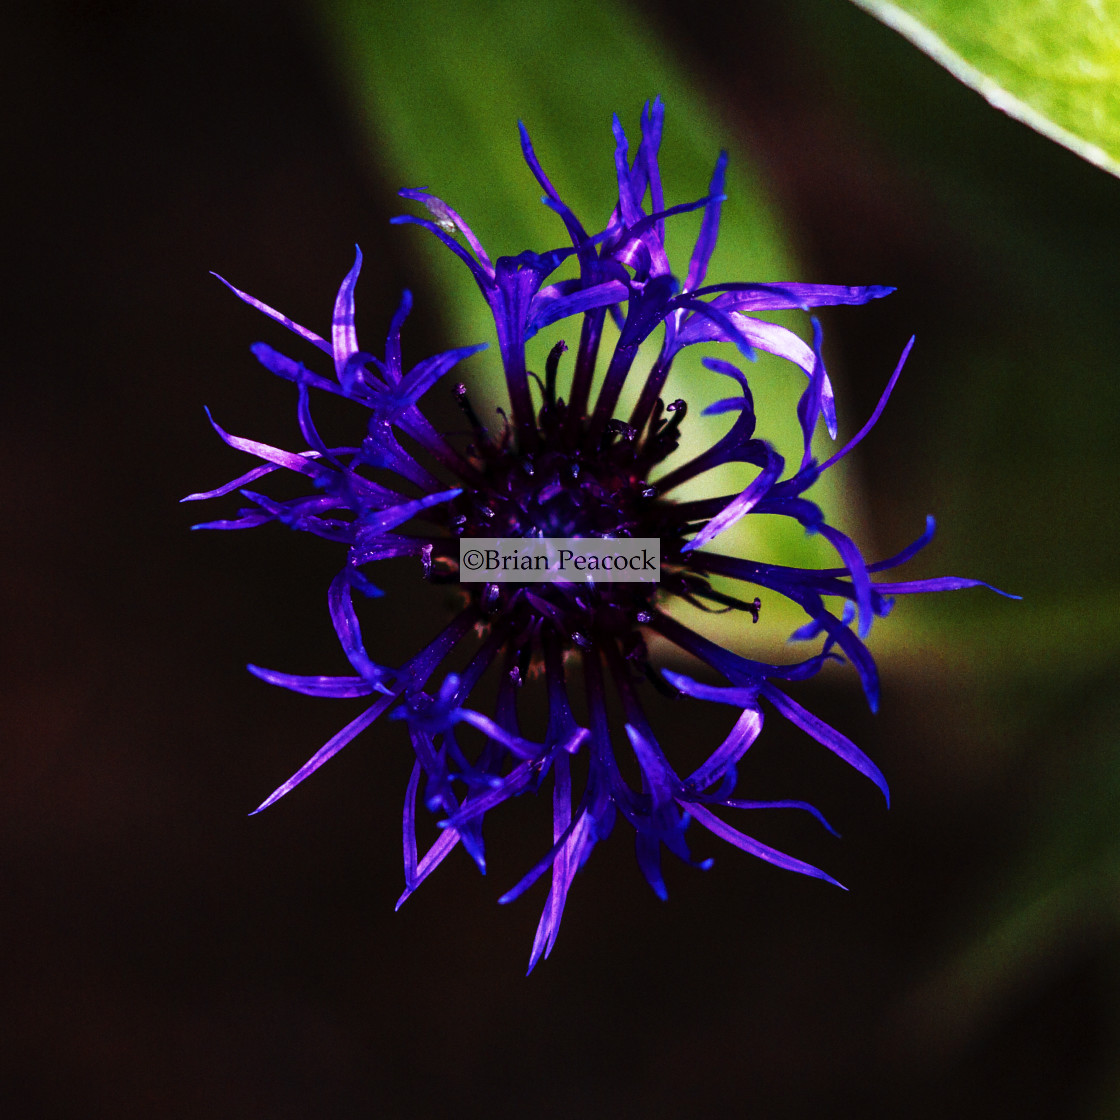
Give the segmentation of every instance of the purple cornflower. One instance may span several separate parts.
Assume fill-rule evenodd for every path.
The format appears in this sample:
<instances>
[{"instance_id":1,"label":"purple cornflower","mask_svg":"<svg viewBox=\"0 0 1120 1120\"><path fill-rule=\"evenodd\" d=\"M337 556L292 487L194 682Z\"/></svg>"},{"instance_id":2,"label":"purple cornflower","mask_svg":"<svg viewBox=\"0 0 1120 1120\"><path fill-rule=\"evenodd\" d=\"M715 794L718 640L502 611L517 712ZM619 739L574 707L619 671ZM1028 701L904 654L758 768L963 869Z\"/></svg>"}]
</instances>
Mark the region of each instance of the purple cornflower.
<instances>
[{"instance_id":1,"label":"purple cornflower","mask_svg":"<svg viewBox=\"0 0 1120 1120\"><path fill-rule=\"evenodd\" d=\"M494 317L511 410L495 432L482 425L461 384L453 388L472 431L463 437L439 433L421 413L418 401L479 345L445 352L403 369L400 333L413 301L407 291L391 322L383 358L360 349L354 327L354 292L361 265L360 251L335 300L329 341L234 287L235 294L331 357L333 380L259 342L252 351L265 368L296 385L304 451L289 452L216 429L225 442L264 463L196 501L239 491L250 504L237 517L196 527L245 528L276 521L345 545L347 561L328 587L329 614L354 674L340 677L301 676L249 666L263 680L313 696L370 698L371 703L262 803L257 812L284 796L384 714L402 721L416 754L403 811L405 900L460 842L484 872L483 818L503 802L552 782L551 845L500 902L512 901L547 872L552 882L531 952L530 969L553 947L573 876L621 815L635 829L638 866L657 895L665 897L661 847L692 863L685 835L690 822L779 867L834 882L824 871L758 842L725 819L747 809L798 808L828 822L805 802L743 800L735 795L737 765L759 733L769 706L888 792L881 770L856 745L787 696L784 683L812 677L829 658L854 664L872 710L880 695L876 666L863 640L896 595L988 585L957 577L882 583L873 577L911 558L933 536L932 518L920 538L891 559L871 564L805 495L823 472L845 457L875 424L907 358L909 343L870 420L848 444L821 464L810 446L820 418L835 439L835 407L815 318L811 347L789 330L756 317L769 310L865 303L892 288L739 282L704 286L717 236L727 159L721 153L705 199L666 208L657 164L664 109L659 99L642 111L642 138L632 161L622 125L614 122L618 201L605 228L591 235L553 188L521 126L523 157L567 231L571 247L492 260L460 215L421 189L400 192L432 215L395 218L428 229L468 267ZM413 557L417 582L456 583L460 537L657 537L661 543L661 584L463 584L465 603L435 638L399 668L375 663L365 646L353 596L380 596L366 572L378 559ZM731 362L705 358L705 366L729 378L734 393L704 410L734 416L728 432L692 460L674 459L687 403L661 399L673 360L684 347L703 342L729 343L748 361L761 349L788 360L808 378L797 409L804 447L792 470L772 445L755 437L755 411L747 376ZM664 611L673 596L704 609L735 609L758 620L758 593L783 595L803 609L808 619L792 638L821 643L816 654L789 664L766 664L724 649ZM643 678L674 692L739 710L731 732L691 774L679 775L642 709ZM840 564L826 569L794 568L719 552L716 537L754 513L789 517L833 546ZM327 447L311 418L312 389L345 397L368 411L365 432L353 446ZM742 492L677 501L680 485L729 463L747 463L758 472ZM670 270L663 237L666 219L701 209L701 227L683 282ZM655 634L725 680L716 685L650 665L645 641ZM541 376L527 368L525 344L536 332L563 319L573 321L571 374L563 340L550 351ZM614 415L639 347L660 326L662 345L628 417ZM307 496L277 501L248 487L281 467L310 481ZM523 736L518 709L528 693L548 707L542 742ZM416 841L417 797L437 819L439 836L421 856ZM608 313L620 330L597 394L592 391ZM469 706L474 690L491 670L498 680L492 716ZM620 752L629 752L642 778L636 789L622 776ZM713 576L746 583L742 598L713 586ZM607 691L615 693L625 723L611 728ZM548 281L573 256L579 277ZM464 669L440 669L454 653Z\"/></svg>"}]
</instances>

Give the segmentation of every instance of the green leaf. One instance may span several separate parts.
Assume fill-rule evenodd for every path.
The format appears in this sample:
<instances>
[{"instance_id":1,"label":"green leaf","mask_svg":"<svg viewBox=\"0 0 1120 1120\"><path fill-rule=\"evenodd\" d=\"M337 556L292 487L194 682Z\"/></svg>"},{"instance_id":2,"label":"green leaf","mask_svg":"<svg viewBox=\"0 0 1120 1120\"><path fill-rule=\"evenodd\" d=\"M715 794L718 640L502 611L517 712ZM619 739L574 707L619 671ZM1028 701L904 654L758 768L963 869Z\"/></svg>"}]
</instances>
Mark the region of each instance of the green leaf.
<instances>
[{"instance_id":1,"label":"green leaf","mask_svg":"<svg viewBox=\"0 0 1120 1120\"><path fill-rule=\"evenodd\" d=\"M1120 10L1113 0L899 0L853 0L856 4L898 31L962 81L982 94L991 104L1110 173L1120 176Z\"/></svg>"},{"instance_id":2,"label":"green leaf","mask_svg":"<svg viewBox=\"0 0 1120 1120\"><path fill-rule=\"evenodd\" d=\"M616 2L494 0L485 6L446 0L421 0L407 5L365 0L318 0L314 6L331 60L382 184L428 188L462 215L492 257L568 244L559 218L539 202L541 193L521 157L516 121L525 120L541 162L564 198L590 229L604 226L617 197L611 115L619 113L635 150L641 103L660 93L668 106L660 166L668 205L703 197L721 147L731 152L720 238L707 281L750 280L871 283L874 277L800 277L777 215L739 138L692 87L666 47L630 7ZM494 327L485 304L463 264L422 230L400 229L435 278L442 314L451 345L489 339L493 346L464 366L481 408L504 404L495 372ZM692 347L677 360L665 394L690 401L681 456L693 456L728 426L728 417L701 417L703 406L729 393L727 380L700 367L707 353L735 360L728 348ZM792 459L800 440L795 409L806 379L794 366L765 355L749 369L762 434ZM790 565L825 566L839 562L822 539L787 531L782 518L765 517L737 526L719 541L722 549ZM704 616L704 633L735 648L780 653L789 631L805 622L801 611L777 596L764 596L763 625L752 627L740 613ZM701 218L697 214L668 222L668 256L683 275ZM833 470L818 485L813 495L827 509L859 510L842 470ZM564 324L545 330L529 344L530 367L538 370ZM750 479L733 470L705 480L705 494L735 492ZM865 418L841 415L841 440ZM807 335L806 317L794 313L784 322ZM645 347L634 368L648 368L657 350ZM896 355L885 351L882 381L886 381ZM401 212L419 212L417 205L401 200Z\"/></svg>"}]
</instances>

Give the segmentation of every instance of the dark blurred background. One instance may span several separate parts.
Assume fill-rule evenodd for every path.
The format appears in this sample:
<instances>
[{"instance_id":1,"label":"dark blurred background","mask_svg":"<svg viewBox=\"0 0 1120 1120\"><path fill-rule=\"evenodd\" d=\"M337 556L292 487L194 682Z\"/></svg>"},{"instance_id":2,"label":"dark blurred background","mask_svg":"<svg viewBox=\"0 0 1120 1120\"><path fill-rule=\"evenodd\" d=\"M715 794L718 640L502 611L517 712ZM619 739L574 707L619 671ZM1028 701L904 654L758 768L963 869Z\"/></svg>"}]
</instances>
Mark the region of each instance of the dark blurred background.
<instances>
[{"instance_id":1,"label":"dark blurred background","mask_svg":"<svg viewBox=\"0 0 1120 1120\"><path fill-rule=\"evenodd\" d=\"M797 821L768 823L765 839L825 867L852 889L845 894L710 845L711 873L670 866L667 905L646 890L621 827L578 878L553 958L522 977L545 887L505 909L494 902L539 855L542 805L517 804L488 836L495 856L486 880L457 852L400 912L400 807L411 755L396 725L365 735L280 806L250 820L245 813L348 718L339 707L266 687L242 671L248 660L309 673L343 669L322 601L338 559L324 542L285 533L189 534L198 512L176 501L242 469L205 424L201 405L215 405L227 429L291 445L293 400L252 362L246 345L267 332L207 274L215 268L309 326L322 325L356 239L366 254L361 300L380 325L407 284L429 309L440 301L402 234L387 225L398 181L361 143L315 13L296 2L17 2L3 18L4 309L2 668L0 862L4 1034L0 1106L11 1117L687 1116L1084 1117L1120 1115L1118 976L1117 526L1113 499L1120 183L993 110L891 32L838 0L631 8L726 122L726 145L756 164L778 202L806 279L893 283L900 292L870 313L825 318L851 416L870 412L899 343L916 332L921 349L858 465L876 541L904 542L933 510L944 528L918 575L973 574L1025 595L1024 603L963 596L910 617L884 655L884 711L868 715L852 675L818 682L797 695L863 746L891 778L894 804L774 718L751 758L753 791L814 799L845 835L842 844ZM376 649L391 664L438 624L438 607L399 599ZM664 739L723 733L691 705L667 709ZM442 336L439 317L417 312L409 326L414 356L469 340ZM416 67L442 28L417 12ZM637 74L631 116L649 90Z\"/></svg>"}]
</instances>

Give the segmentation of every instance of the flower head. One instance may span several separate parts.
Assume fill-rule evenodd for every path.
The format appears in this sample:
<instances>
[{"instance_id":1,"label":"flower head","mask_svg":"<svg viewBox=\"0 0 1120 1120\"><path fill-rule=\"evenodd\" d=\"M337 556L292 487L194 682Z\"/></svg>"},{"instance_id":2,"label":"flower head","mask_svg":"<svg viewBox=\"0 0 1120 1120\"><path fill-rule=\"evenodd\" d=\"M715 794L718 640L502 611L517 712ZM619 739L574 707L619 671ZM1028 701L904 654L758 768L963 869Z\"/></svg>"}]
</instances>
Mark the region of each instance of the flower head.
<instances>
[{"instance_id":1,"label":"flower head","mask_svg":"<svg viewBox=\"0 0 1120 1120\"><path fill-rule=\"evenodd\" d=\"M666 208L657 165L664 107L647 104L636 154L615 119L618 200L605 227L591 234L561 199L521 128L524 159L567 231L570 246L492 260L464 220L444 202L422 190L401 191L429 214L393 219L426 228L465 264L493 314L510 409L496 431L482 424L462 383L447 389L444 378L480 345L450 350L404 370L400 336L412 302L407 291L391 321L382 357L359 348L353 298L362 262L360 251L336 296L328 340L234 287L235 294L327 355L334 367L330 378L260 342L252 351L265 368L295 385L304 450L290 452L214 429L230 445L262 463L228 484L187 500L239 493L249 502L235 519L207 522L206 528L244 528L277 521L345 546L345 562L327 591L331 620L354 673L342 677L301 676L250 666L265 681L311 695L368 699L368 706L262 803L261 810L288 793L382 715L402 722L416 756L404 803L405 900L459 843L485 871L484 817L507 800L552 784L552 829L538 860L501 900L511 901L547 873L552 881L531 953L530 968L553 947L574 875L621 816L635 832L638 866L662 898L661 848L693 863L686 836L691 822L768 863L835 883L826 872L759 842L726 819L757 808L797 808L825 820L806 802L744 800L736 795L737 766L760 732L767 709L779 713L887 792L884 775L866 754L787 695L785 683L814 675L828 659L853 664L872 709L878 703L879 677L864 639L897 595L978 586L979 581L953 578L883 583L877 575L912 557L933 536L932 518L919 540L888 560L870 564L806 493L871 430L900 374L908 345L870 421L846 446L821 463L810 448L821 419L835 438L835 405L815 318L812 344L758 315L771 310L864 303L892 289L788 283L704 283L719 227L727 155L719 156L706 198ZM412 556L417 583L457 582L460 537L658 537L661 583L464 583L465 600L443 629L401 666L382 666L367 649L354 601L382 594L372 581L375 561ZM755 433L756 415L749 381L739 364L709 357L704 364L728 379L729 394L704 410L732 416L727 433L692 459L677 454L687 401L662 397L674 358L696 343L725 343L749 362L760 349L787 360L806 379L797 410L802 438L801 460L792 464ZM785 665L755 661L721 647L665 610L674 598L708 609L737 610L757 621L762 596L784 595L808 616L793 638L817 646L812 655ZM692 772L680 773L642 709L649 683L695 700L729 705L739 713L729 733ZM824 569L796 568L721 552L718 537L743 518L763 514L788 517L833 546L838 564ZM326 446L311 416L312 390L342 396L365 409L365 425L350 446ZM733 462L757 472L741 492L678 501L681 485ZM701 210L700 232L682 279L665 254L664 224L678 214ZM432 390L455 393L471 430L465 438L436 431L418 407ZM646 645L656 635L723 680L717 685L651 664ZM573 324L537 373L527 367L526 342L543 327L563 321ZM250 487L278 469L306 476L306 496L276 501ZM438 839L421 855L416 838L417 800L439 823ZM548 710L543 736L523 735L521 715L530 703ZM662 345L650 369L634 372L639 346L660 328ZM491 715L471 703L485 676L497 677L497 702ZM642 385L632 412L617 414L623 385L634 376ZM619 330L611 353L602 353L608 314ZM621 728L607 718L610 692L624 715ZM641 777L636 786L623 777L622 752ZM573 257L578 276L556 280L557 269ZM727 577L745 585L738 596L723 590Z\"/></svg>"}]
</instances>

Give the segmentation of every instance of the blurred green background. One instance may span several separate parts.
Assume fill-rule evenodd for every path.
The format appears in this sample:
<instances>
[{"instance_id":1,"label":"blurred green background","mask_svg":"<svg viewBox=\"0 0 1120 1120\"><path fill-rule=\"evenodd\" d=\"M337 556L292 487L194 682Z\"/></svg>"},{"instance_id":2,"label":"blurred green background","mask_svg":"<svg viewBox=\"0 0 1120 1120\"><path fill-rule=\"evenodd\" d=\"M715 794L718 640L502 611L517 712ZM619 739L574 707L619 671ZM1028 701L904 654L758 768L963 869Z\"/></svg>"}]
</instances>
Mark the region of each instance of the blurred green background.
<instances>
[{"instance_id":1,"label":"blurred green background","mask_svg":"<svg viewBox=\"0 0 1120 1120\"><path fill-rule=\"evenodd\" d=\"M0 1104L13 1117L638 1116L1112 1117L1120 1114L1119 748L1117 743L1118 547L1112 472L1118 411L1120 181L995 110L893 31L841 0L776 5L309 3L54 0L14 5L3 43L8 338L0 452L5 464L1 859L7 1038L0 1060ZM1025 596L1018 605L977 591L902 604L872 638L884 675L883 712L868 715L851 671L827 675L796 695L870 752L892 781L893 808L803 736L771 719L742 776L743 796L808 797L845 833L841 843L798 821L759 822L758 837L828 869L852 889L846 895L711 846L712 872L668 867L668 905L644 888L622 828L579 876L554 956L522 979L542 892L504 909L493 903L541 851L548 809L523 798L490 833L491 875L452 858L399 913L399 815L410 751L392 726L355 743L294 796L252 821L243 815L349 717L349 708L266 689L240 668L249 660L303 673L342 670L323 595L338 559L324 543L281 532L193 536L176 499L242 469L204 423L204 403L229 430L288 446L298 440L292 395L251 360L250 341L290 345L209 278L210 268L320 331L357 239L365 252L358 330L377 340L405 285L417 292L405 359L476 340L484 329L463 269L415 230L388 227L398 186L428 186L464 214L493 253L552 246L561 231L517 157L515 119L524 118L553 180L589 223L603 219L612 191L610 112L635 134L641 102L660 92L668 103L663 177L672 202L701 195L720 147L733 157L717 276L897 285L889 300L821 313L845 436L863 423L910 334L919 341L888 409L833 496L869 554L893 553L935 513L940 533L907 573L975 575ZM397 595L377 648L390 664L439 624L441 607ZM722 734L724 716L666 704L664 743ZM771 414L801 385L776 363L765 375Z\"/></svg>"}]
</instances>

